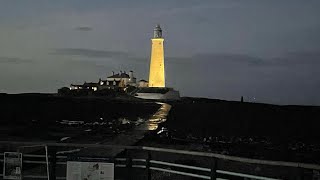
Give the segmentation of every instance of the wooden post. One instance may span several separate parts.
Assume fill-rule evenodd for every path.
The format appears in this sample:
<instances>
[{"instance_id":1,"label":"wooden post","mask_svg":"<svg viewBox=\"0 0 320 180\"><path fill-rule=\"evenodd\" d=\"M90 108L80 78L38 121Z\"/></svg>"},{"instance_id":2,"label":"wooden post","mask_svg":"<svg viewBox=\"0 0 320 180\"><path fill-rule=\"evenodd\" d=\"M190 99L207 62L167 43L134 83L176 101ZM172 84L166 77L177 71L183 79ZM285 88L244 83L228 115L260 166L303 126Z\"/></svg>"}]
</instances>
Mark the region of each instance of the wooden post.
<instances>
[{"instance_id":1,"label":"wooden post","mask_svg":"<svg viewBox=\"0 0 320 180\"><path fill-rule=\"evenodd\" d=\"M49 164L48 151L48 147L49 146L45 145L45 153L46 157L45 155L46 159L46 163L47 175L48 180L50 180L50 173Z\"/></svg>"},{"instance_id":2,"label":"wooden post","mask_svg":"<svg viewBox=\"0 0 320 180\"><path fill-rule=\"evenodd\" d=\"M147 180L151 180L151 172L150 165L151 155L150 151L147 151L146 166L146 168Z\"/></svg>"},{"instance_id":3,"label":"wooden post","mask_svg":"<svg viewBox=\"0 0 320 180\"><path fill-rule=\"evenodd\" d=\"M211 180L216 180L217 176L216 169L217 171L217 159L216 158L212 158L212 160L211 164L212 162L211 167L211 173L210 174Z\"/></svg>"},{"instance_id":4,"label":"wooden post","mask_svg":"<svg viewBox=\"0 0 320 180\"><path fill-rule=\"evenodd\" d=\"M133 178L131 178L132 173L131 175L132 163L132 158L131 158L129 150L127 148L126 153L126 165L127 171L126 175L127 173L127 178L125 179L129 180Z\"/></svg>"},{"instance_id":5,"label":"wooden post","mask_svg":"<svg viewBox=\"0 0 320 180\"><path fill-rule=\"evenodd\" d=\"M299 168L299 172L300 176L298 179L300 180L304 180L304 169L303 168Z\"/></svg>"},{"instance_id":6,"label":"wooden post","mask_svg":"<svg viewBox=\"0 0 320 180\"><path fill-rule=\"evenodd\" d=\"M51 147L50 146L49 153L51 157L50 166L49 165L50 169L50 180L56 180L56 160L57 162L56 155L56 147Z\"/></svg>"}]
</instances>

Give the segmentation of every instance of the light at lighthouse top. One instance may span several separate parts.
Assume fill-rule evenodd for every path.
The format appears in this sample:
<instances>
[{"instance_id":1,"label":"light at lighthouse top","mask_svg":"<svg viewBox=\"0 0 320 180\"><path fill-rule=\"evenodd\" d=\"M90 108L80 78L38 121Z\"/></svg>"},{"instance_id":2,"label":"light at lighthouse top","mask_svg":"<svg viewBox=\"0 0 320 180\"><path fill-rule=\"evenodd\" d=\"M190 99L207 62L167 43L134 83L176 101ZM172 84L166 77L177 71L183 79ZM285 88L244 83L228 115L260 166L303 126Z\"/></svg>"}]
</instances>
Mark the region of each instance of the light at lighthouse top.
<instances>
[{"instance_id":1,"label":"light at lighthouse top","mask_svg":"<svg viewBox=\"0 0 320 180\"><path fill-rule=\"evenodd\" d=\"M162 38L162 30L159 24L157 24L154 30L154 37L152 38Z\"/></svg>"}]
</instances>

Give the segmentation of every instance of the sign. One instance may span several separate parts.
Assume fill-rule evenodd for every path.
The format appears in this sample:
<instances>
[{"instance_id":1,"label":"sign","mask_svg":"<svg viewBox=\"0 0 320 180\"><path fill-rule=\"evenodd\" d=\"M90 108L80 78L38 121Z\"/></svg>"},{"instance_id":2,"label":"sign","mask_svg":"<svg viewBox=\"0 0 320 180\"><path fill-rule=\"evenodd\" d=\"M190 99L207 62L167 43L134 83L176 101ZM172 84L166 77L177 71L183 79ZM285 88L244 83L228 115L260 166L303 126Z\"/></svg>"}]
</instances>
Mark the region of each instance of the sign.
<instances>
[{"instance_id":1,"label":"sign","mask_svg":"<svg viewBox=\"0 0 320 180\"><path fill-rule=\"evenodd\" d=\"M90 162L89 162L67 161L67 180L114 180L114 163L91 162Z\"/></svg>"},{"instance_id":2,"label":"sign","mask_svg":"<svg viewBox=\"0 0 320 180\"><path fill-rule=\"evenodd\" d=\"M3 179L14 179L18 180L22 179L22 153L12 152L5 152L4 155L3 175Z\"/></svg>"}]
</instances>

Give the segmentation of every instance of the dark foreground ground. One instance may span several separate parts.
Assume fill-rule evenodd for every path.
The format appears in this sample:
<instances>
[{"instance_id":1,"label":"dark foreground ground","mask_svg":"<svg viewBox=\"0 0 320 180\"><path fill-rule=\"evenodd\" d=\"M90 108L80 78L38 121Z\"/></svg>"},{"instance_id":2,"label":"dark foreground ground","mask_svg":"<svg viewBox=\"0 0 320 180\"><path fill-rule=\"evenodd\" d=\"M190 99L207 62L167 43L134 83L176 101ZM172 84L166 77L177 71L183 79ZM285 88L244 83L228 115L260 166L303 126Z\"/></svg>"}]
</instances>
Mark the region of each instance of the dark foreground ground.
<instances>
[{"instance_id":1,"label":"dark foreground ground","mask_svg":"<svg viewBox=\"0 0 320 180\"><path fill-rule=\"evenodd\" d=\"M246 103L196 98L183 98L179 101L169 102L172 106L166 122L162 124L163 129L162 133L158 133L161 127L142 140L136 145L167 147L172 148L214 152L238 156L262 159L316 163L320 164L320 130L320 107L304 106L282 106L252 103ZM45 94L26 94L12 95L0 94L0 140L31 141L51 141L60 142L91 143L106 142L113 137L128 131L157 111L160 106L156 103L125 97L116 98L86 97L61 97Z\"/></svg>"},{"instance_id":2,"label":"dark foreground ground","mask_svg":"<svg viewBox=\"0 0 320 180\"><path fill-rule=\"evenodd\" d=\"M50 94L20 94L14 95L0 94L0 140L33 141L50 141L61 142L94 143L107 140L107 139L132 128L135 124L148 118L157 111L160 105L150 102L138 100L126 100L122 97L116 98L86 97L61 97Z\"/></svg>"},{"instance_id":3,"label":"dark foreground ground","mask_svg":"<svg viewBox=\"0 0 320 180\"><path fill-rule=\"evenodd\" d=\"M183 98L178 102L171 102L172 108L169 114L168 119L163 125L164 131L159 135L155 133L154 135L144 139L140 144L145 145L206 151L245 157L262 159L316 163L320 164L320 107L310 106L281 106L265 104L226 101L209 99L193 98Z\"/></svg>"}]
</instances>

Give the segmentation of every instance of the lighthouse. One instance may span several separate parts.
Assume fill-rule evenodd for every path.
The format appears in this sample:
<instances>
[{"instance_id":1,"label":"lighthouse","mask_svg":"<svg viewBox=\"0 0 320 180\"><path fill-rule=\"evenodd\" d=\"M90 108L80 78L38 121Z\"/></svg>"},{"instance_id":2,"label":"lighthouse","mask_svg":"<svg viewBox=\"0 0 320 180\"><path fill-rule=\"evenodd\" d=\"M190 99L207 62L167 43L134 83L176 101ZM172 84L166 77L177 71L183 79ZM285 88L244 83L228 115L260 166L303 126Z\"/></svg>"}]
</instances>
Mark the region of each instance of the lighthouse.
<instances>
[{"instance_id":1,"label":"lighthouse","mask_svg":"<svg viewBox=\"0 0 320 180\"><path fill-rule=\"evenodd\" d=\"M149 87L165 87L165 73L164 54L164 39L162 36L162 30L159 24L157 24L154 30L153 37L151 40L151 58L150 62L149 81Z\"/></svg>"},{"instance_id":2,"label":"lighthouse","mask_svg":"<svg viewBox=\"0 0 320 180\"><path fill-rule=\"evenodd\" d=\"M151 54L150 65L149 78L148 87L140 87L140 89L135 93L135 97L145 99L153 99L172 100L176 100L180 99L180 92L171 87L166 87L165 82L165 74L164 51L164 39L162 35L162 30L160 26L161 25L156 25L155 29L154 27L153 37L151 40Z\"/></svg>"}]
</instances>

